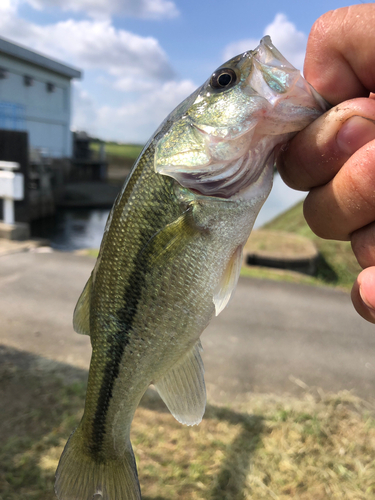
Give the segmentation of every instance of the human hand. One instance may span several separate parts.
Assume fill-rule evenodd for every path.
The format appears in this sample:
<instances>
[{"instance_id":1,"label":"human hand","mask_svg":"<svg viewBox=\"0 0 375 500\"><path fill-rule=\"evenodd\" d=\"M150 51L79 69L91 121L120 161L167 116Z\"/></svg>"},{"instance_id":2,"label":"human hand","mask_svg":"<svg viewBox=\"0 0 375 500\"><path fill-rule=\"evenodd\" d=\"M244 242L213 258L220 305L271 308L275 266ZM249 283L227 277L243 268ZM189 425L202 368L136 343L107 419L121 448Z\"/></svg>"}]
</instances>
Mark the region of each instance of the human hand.
<instances>
[{"instance_id":1,"label":"human hand","mask_svg":"<svg viewBox=\"0 0 375 500\"><path fill-rule=\"evenodd\" d=\"M308 42L304 70L306 79L326 100L336 106L294 137L287 146L281 149L276 165L284 181L293 189L310 191L304 203L304 215L312 230L321 238L351 241L354 254L363 269L353 286L352 301L358 313L368 321L375 323L375 100L370 93L375 91L375 4L364 4L329 12L318 19L311 31Z\"/></svg>"}]
</instances>

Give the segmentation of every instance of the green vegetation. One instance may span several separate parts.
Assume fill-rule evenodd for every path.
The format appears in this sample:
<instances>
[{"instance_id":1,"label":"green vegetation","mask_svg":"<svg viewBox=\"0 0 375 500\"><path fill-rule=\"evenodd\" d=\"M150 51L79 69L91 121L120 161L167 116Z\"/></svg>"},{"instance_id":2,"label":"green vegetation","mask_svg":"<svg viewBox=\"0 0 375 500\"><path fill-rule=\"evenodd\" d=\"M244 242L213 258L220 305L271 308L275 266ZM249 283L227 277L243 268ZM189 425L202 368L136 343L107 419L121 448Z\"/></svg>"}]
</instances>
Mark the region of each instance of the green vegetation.
<instances>
[{"instance_id":1,"label":"green vegetation","mask_svg":"<svg viewBox=\"0 0 375 500\"><path fill-rule=\"evenodd\" d=\"M132 161L136 160L143 148L143 145L135 144L125 144L114 142L108 141L110 142L104 142L106 154L109 159L114 158L128 159ZM100 148L100 141L94 141L90 143L90 148L93 152L98 153Z\"/></svg>"},{"instance_id":2,"label":"green vegetation","mask_svg":"<svg viewBox=\"0 0 375 500\"><path fill-rule=\"evenodd\" d=\"M331 285L349 290L361 269L352 251L350 242L324 240L315 235L308 226L303 216L303 202L296 205L270 222L264 225L262 229L282 231L298 234L306 237L312 240L320 252L320 256L317 273L313 278L301 276L301 282L308 282L312 284L320 284ZM274 279L283 279L283 275L290 281L298 281L296 273L280 273L275 276L275 271L271 270ZM248 275L259 275L259 269L253 273L246 271ZM263 277L267 277L267 274L262 271Z\"/></svg>"},{"instance_id":3,"label":"green vegetation","mask_svg":"<svg viewBox=\"0 0 375 500\"><path fill-rule=\"evenodd\" d=\"M208 406L204 419L198 427L183 427L170 414L152 391L144 397L136 413L132 429L132 440L138 464L143 500L270 500L287 500L292 498L300 500L371 500L375 494L375 407L347 393L327 396L318 390L313 397L312 390L300 399L253 395L250 402L231 407ZM82 414L85 389L85 373L73 368L63 378L75 376L77 382L66 385L50 373L23 371L9 363L0 370L1 403L0 454L0 500L53 500L54 473L65 442L79 421Z\"/></svg>"},{"instance_id":4,"label":"green vegetation","mask_svg":"<svg viewBox=\"0 0 375 500\"><path fill-rule=\"evenodd\" d=\"M324 286L328 284L325 281L312 276L307 275L291 271L286 270L282 270L271 268L262 267L254 266L243 266L241 269L241 276L259 279L267 279L275 281L284 281L294 283L318 286ZM345 287L341 287L345 289Z\"/></svg>"},{"instance_id":5,"label":"green vegetation","mask_svg":"<svg viewBox=\"0 0 375 500\"><path fill-rule=\"evenodd\" d=\"M107 176L110 183L123 184L124 180L129 173L135 161L138 157L144 146L137 144L126 144L114 142L104 142L106 155L106 160L108 164ZM90 150L91 148L93 158L97 158L99 154L101 140L95 139L90 144Z\"/></svg>"}]
</instances>

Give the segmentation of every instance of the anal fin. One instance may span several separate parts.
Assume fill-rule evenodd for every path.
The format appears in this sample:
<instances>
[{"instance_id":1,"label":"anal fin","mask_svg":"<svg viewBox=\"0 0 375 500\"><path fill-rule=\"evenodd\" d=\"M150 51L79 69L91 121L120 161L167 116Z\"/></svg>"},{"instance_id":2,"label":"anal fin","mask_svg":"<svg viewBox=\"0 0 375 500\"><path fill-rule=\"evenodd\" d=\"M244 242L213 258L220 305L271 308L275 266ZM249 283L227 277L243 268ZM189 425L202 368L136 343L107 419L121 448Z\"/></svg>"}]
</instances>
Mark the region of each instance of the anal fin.
<instances>
[{"instance_id":1,"label":"anal fin","mask_svg":"<svg viewBox=\"0 0 375 500\"><path fill-rule=\"evenodd\" d=\"M240 245L235 251L229 261L220 281L219 282L215 290L213 299L215 307L215 315L218 316L228 303L237 284L242 264L243 256L243 247Z\"/></svg>"},{"instance_id":2,"label":"anal fin","mask_svg":"<svg viewBox=\"0 0 375 500\"><path fill-rule=\"evenodd\" d=\"M202 348L199 340L185 355L185 356L170 369L165 376L154 384L159 394L174 417L183 424L188 425L196 425L202 420L206 404L206 392L204 378L204 368L200 353Z\"/></svg>"},{"instance_id":3,"label":"anal fin","mask_svg":"<svg viewBox=\"0 0 375 500\"><path fill-rule=\"evenodd\" d=\"M90 307L92 287L92 282L93 278L92 273L84 288L79 298L74 311L73 318L73 327L76 332L81 334L90 335Z\"/></svg>"}]
</instances>

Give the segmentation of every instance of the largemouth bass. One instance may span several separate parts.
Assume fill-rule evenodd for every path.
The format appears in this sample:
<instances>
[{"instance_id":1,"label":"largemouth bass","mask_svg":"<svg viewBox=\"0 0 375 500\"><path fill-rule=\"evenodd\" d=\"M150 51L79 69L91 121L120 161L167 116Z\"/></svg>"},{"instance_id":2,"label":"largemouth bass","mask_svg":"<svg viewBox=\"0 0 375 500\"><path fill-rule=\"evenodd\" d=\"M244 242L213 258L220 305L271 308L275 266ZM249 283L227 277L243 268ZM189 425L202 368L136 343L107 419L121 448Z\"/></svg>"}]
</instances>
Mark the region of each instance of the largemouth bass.
<instances>
[{"instance_id":1,"label":"largemouth bass","mask_svg":"<svg viewBox=\"0 0 375 500\"><path fill-rule=\"evenodd\" d=\"M264 37L256 49L237 56L218 68L208 80L170 114L143 149L109 216L96 265L78 301L74 314L74 328L78 333L91 335L92 354L84 414L82 420L65 447L56 474L55 492L60 500L92 500L93 496L107 500L137 500L141 498L135 461L129 436L132 419L139 402L149 385L153 384L175 418L183 424L194 425L200 423L205 410L206 398L200 336L212 317L219 314L227 304L236 286L242 262L242 249L249 236L256 217L271 189L274 163L273 150L315 119L326 109L326 103L272 44L270 37Z\"/></svg>"}]
</instances>

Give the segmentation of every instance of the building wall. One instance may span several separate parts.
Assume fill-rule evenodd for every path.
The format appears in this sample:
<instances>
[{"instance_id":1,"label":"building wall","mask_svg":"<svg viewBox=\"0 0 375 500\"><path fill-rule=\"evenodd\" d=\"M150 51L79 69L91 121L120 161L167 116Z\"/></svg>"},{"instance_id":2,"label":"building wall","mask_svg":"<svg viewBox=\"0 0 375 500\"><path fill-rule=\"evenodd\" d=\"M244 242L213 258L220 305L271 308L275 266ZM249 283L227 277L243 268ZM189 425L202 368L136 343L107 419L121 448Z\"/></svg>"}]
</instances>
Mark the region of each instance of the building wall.
<instances>
[{"instance_id":1,"label":"building wall","mask_svg":"<svg viewBox=\"0 0 375 500\"><path fill-rule=\"evenodd\" d=\"M70 131L70 79L27 62L0 53L0 68L6 69L5 78L1 78L0 70L0 128L19 130L26 130L29 134L29 142L31 147L45 150L48 155L56 158L65 157L70 157L72 153L72 135ZM32 83L29 87L25 82L25 76L32 77Z\"/></svg>"}]
</instances>

